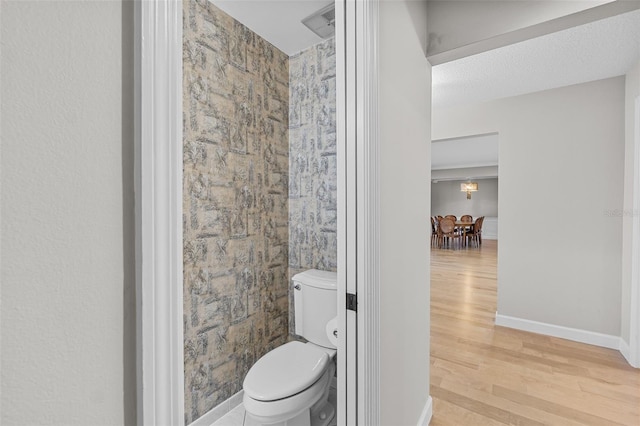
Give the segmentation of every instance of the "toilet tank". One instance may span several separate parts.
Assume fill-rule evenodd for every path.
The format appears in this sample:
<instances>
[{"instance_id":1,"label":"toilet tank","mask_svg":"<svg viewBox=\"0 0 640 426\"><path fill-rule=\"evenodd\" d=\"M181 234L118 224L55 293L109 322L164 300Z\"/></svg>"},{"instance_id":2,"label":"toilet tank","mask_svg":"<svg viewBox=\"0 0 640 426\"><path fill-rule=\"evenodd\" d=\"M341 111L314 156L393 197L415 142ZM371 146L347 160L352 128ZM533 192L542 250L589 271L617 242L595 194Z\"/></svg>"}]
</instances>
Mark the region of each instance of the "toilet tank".
<instances>
[{"instance_id":1,"label":"toilet tank","mask_svg":"<svg viewBox=\"0 0 640 426\"><path fill-rule=\"evenodd\" d=\"M336 349L334 345L328 339L326 328L328 322L337 316L337 273L312 269L295 275L292 280L294 288L295 333L313 343L327 348Z\"/></svg>"}]
</instances>

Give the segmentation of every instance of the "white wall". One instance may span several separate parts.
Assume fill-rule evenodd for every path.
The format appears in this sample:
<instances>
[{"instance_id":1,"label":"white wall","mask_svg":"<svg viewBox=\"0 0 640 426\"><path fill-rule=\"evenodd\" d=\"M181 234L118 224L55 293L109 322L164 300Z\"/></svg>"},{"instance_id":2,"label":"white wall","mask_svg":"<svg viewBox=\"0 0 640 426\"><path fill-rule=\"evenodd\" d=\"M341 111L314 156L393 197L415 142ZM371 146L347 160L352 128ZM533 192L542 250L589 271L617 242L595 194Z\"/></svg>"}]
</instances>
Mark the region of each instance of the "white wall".
<instances>
[{"instance_id":1,"label":"white wall","mask_svg":"<svg viewBox=\"0 0 640 426\"><path fill-rule=\"evenodd\" d=\"M498 264L498 312L503 315L618 336L620 331L622 220L610 213L622 207L624 143L624 79L619 77L480 104L433 111L433 138L437 139L492 132L500 133L500 173L499 206L500 218Z\"/></svg>"},{"instance_id":2,"label":"white wall","mask_svg":"<svg viewBox=\"0 0 640 426\"><path fill-rule=\"evenodd\" d=\"M380 161L380 239L381 279L380 312L381 351L380 355L381 389L381 425L416 425L428 399L429 387L429 254L427 242L430 234L429 216L430 172L426 165L430 164L430 98L431 70L424 54L424 43L426 39L426 2L398 1L380 1L380 16L379 59L380 63L379 90L381 144Z\"/></svg>"},{"instance_id":3,"label":"white wall","mask_svg":"<svg viewBox=\"0 0 640 426\"><path fill-rule=\"evenodd\" d=\"M2 135L2 410L0 422L4 425L110 425L135 424L135 327L133 305L133 182L132 77L128 73L132 64L132 8L118 1L78 2L1 2L2 71L1 97Z\"/></svg>"},{"instance_id":4,"label":"white wall","mask_svg":"<svg viewBox=\"0 0 640 426\"><path fill-rule=\"evenodd\" d=\"M624 206L620 213L623 223L622 277L621 299L622 303L621 312L621 337L628 345L630 341L630 329L631 273L631 262L632 223L633 215L640 214L640 212L633 212L633 207L634 151L635 100L640 94L640 61L625 75L625 153L624 176Z\"/></svg>"},{"instance_id":5,"label":"white wall","mask_svg":"<svg viewBox=\"0 0 640 426\"><path fill-rule=\"evenodd\" d=\"M460 192L460 184L467 181L463 180L441 181L431 184L431 216L452 214L456 215L458 218L465 214L469 214L476 218L480 216L494 217L498 217L498 178L477 180L479 191L471 193L471 199L467 199L466 192Z\"/></svg>"}]
</instances>

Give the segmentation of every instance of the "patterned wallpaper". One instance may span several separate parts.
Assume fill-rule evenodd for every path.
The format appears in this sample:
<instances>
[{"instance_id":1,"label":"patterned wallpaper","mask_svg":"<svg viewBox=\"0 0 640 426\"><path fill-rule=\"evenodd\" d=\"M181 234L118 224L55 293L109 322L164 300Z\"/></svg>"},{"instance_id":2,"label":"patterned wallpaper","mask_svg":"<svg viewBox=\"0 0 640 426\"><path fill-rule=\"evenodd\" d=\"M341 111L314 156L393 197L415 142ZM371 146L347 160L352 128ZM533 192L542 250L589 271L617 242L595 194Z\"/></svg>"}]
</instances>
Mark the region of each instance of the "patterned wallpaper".
<instances>
[{"instance_id":1,"label":"patterned wallpaper","mask_svg":"<svg viewBox=\"0 0 640 426\"><path fill-rule=\"evenodd\" d=\"M337 216L336 211L337 193L336 132L336 77L335 44L332 38L290 57L289 132L290 157L289 172L289 278L301 271L314 268L322 270L337 271ZM289 328L294 333L294 313L293 292L290 293Z\"/></svg>"},{"instance_id":2,"label":"patterned wallpaper","mask_svg":"<svg viewBox=\"0 0 640 426\"><path fill-rule=\"evenodd\" d=\"M205 0L184 1L184 81L184 183L184 289L185 423L190 423L240 390L246 373L258 358L270 350L286 342L288 335L288 287L289 81L289 61L286 55Z\"/></svg>"}]
</instances>

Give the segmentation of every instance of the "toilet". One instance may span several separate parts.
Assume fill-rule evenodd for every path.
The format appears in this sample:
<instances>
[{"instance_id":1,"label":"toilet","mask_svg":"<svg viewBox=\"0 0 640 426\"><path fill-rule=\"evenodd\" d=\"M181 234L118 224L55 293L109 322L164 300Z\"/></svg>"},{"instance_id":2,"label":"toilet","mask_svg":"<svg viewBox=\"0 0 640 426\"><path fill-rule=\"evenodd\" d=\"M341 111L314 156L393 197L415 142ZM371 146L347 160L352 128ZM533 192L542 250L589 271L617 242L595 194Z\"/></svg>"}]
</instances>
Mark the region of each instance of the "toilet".
<instances>
[{"instance_id":1,"label":"toilet","mask_svg":"<svg viewBox=\"0 0 640 426\"><path fill-rule=\"evenodd\" d=\"M336 286L337 276L335 272L308 270L293 276L293 281L295 308L295 333L309 342L293 341L278 347L261 357L248 372L243 383L243 403L248 418L247 425L310 426L327 426L335 417L335 408L328 399L330 386L335 373L335 361L337 341L337 298Z\"/></svg>"}]
</instances>

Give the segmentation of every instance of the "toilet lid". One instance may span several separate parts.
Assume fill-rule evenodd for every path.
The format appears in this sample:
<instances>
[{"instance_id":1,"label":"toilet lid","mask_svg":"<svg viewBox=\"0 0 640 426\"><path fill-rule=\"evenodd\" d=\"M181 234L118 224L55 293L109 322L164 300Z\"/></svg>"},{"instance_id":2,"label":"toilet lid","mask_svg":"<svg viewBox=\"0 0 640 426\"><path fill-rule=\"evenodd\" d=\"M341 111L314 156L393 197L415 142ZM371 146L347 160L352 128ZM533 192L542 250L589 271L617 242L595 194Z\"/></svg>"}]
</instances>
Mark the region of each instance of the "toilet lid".
<instances>
[{"instance_id":1,"label":"toilet lid","mask_svg":"<svg viewBox=\"0 0 640 426\"><path fill-rule=\"evenodd\" d=\"M258 360L250 370L245 378L243 385L244 392L251 398L262 401L271 401L286 398L296 394L308 388L321 377L330 358L328 354L312 345L296 341L292 341L271 351Z\"/></svg>"}]
</instances>

